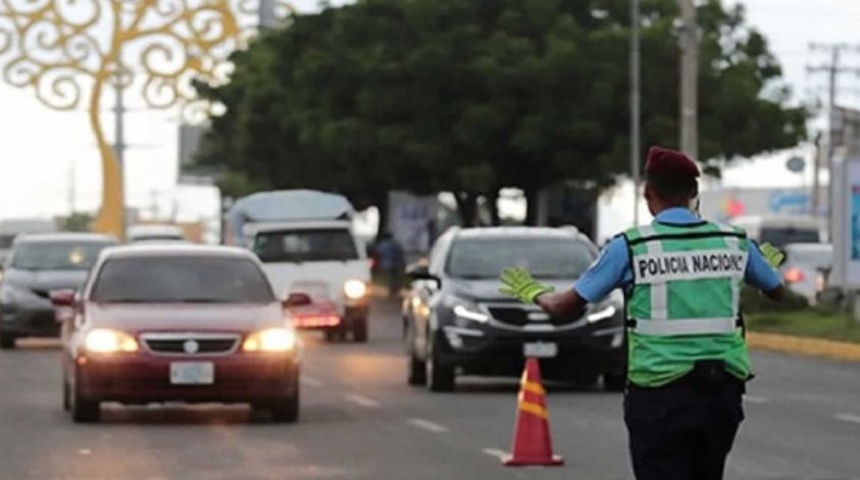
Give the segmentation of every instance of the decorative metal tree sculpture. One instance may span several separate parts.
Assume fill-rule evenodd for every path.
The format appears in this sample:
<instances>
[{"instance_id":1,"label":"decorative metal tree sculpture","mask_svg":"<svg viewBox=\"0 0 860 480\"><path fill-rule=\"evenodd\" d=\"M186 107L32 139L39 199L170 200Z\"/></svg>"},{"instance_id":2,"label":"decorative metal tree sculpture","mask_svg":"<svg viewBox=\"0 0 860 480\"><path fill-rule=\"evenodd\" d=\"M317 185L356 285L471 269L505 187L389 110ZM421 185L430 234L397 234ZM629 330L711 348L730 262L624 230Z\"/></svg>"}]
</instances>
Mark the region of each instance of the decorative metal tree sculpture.
<instances>
[{"instance_id":1,"label":"decorative metal tree sculpture","mask_svg":"<svg viewBox=\"0 0 860 480\"><path fill-rule=\"evenodd\" d=\"M0 0L0 65L3 79L13 86L33 89L42 104L57 110L72 110L87 100L89 119L100 153L103 178L102 204L95 223L95 230L124 237L124 199L121 173L115 152L107 140L100 113L102 98L107 87L124 88L139 84L146 104L155 108L167 108L194 98L189 80L196 78L217 82L225 79L228 55L234 50L244 46L255 30L257 12L248 0L74 0Z\"/></svg>"}]
</instances>

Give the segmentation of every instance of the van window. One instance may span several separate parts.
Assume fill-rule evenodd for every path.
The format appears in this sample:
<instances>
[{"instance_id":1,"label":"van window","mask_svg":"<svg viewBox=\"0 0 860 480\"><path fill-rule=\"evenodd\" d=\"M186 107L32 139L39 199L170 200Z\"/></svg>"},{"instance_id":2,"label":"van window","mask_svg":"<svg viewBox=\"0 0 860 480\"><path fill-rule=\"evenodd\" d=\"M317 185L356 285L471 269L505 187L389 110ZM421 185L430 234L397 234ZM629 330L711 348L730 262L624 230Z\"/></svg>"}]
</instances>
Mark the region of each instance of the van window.
<instances>
[{"instance_id":1,"label":"van window","mask_svg":"<svg viewBox=\"0 0 860 480\"><path fill-rule=\"evenodd\" d=\"M821 242L819 229L810 228L802 228L786 226L787 227L762 227L758 239L760 243L769 243L778 248L783 248L785 245L793 243L817 243Z\"/></svg>"},{"instance_id":2,"label":"van window","mask_svg":"<svg viewBox=\"0 0 860 480\"><path fill-rule=\"evenodd\" d=\"M299 230L287 230L264 232L257 234L254 239L253 250L263 263L289 262L330 261L345 261L356 260L360 259L353 237L347 229L301 229Z\"/></svg>"}]
</instances>

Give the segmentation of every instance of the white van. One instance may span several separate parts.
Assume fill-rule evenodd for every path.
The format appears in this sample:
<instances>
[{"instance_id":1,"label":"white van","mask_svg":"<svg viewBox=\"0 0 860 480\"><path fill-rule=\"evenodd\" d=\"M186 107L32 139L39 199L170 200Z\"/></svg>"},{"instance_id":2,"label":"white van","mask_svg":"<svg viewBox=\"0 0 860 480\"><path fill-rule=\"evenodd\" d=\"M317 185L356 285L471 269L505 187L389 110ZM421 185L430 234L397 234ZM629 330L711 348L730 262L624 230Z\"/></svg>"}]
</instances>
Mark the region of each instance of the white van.
<instances>
[{"instance_id":1,"label":"white van","mask_svg":"<svg viewBox=\"0 0 860 480\"><path fill-rule=\"evenodd\" d=\"M327 340L344 339L349 332L355 342L366 342L368 335L368 321L371 293L371 270L365 247L353 231L353 207L343 195L310 190L282 190L256 193L235 202L225 219L227 227L225 243L248 247L262 260L264 270L278 295L285 299L294 293L308 294L313 300L312 304L291 313L296 328L323 331Z\"/></svg>"},{"instance_id":2,"label":"white van","mask_svg":"<svg viewBox=\"0 0 860 480\"><path fill-rule=\"evenodd\" d=\"M826 241L823 221L815 217L798 215L774 215L770 216L743 216L737 217L729 222L734 225L745 229L749 238L761 244L769 243L778 248L784 248L787 244L800 243L820 243Z\"/></svg>"}]
</instances>

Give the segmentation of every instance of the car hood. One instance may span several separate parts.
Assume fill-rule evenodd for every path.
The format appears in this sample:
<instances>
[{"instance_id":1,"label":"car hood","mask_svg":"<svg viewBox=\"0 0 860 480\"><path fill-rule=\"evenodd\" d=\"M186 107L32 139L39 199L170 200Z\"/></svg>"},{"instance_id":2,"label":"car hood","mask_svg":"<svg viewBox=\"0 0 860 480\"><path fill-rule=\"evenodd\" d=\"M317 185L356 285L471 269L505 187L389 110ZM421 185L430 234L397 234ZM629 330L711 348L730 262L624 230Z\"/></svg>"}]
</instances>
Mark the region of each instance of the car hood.
<instances>
[{"instance_id":1,"label":"car hood","mask_svg":"<svg viewBox=\"0 0 860 480\"><path fill-rule=\"evenodd\" d=\"M58 270L34 271L15 269L9 268L4 274L4 283L30 289L47 291L51 290L70 289L78 289L83 283L87 275L87 271L72 270Z\"/></svg>"},{"instance_id":2,"label":"car hood","mask_svg":"<svg viewBox=\"0 0 860 480\"><path fill-rule=\"evenodd\" d=\"M447 283L446 288L455 295L467 298L467 299L485 301L510 301L514 300L512 297L501 293L498 290L501 284L498 280L469 280L447 279ZM558 291L568 289L572 287L576 279L543 279L537 278L536 280L543 284L552 286Z\"/></svg>"},{"instance_id":3,"label":"car hood","mask_svg":"<svg viewBox=\"0 0 860 480\"><path fill-rule=\"evenodd\" d=\"M85 312L94 327L109 327L131 332L154 331L218 331L245 332L258 329L284 325L284 314L280 303L263 305L251 304L209 304L205 305L195 304L191 305L163 304L105 304L87 303Z\"/></svg>"}]
</instances>

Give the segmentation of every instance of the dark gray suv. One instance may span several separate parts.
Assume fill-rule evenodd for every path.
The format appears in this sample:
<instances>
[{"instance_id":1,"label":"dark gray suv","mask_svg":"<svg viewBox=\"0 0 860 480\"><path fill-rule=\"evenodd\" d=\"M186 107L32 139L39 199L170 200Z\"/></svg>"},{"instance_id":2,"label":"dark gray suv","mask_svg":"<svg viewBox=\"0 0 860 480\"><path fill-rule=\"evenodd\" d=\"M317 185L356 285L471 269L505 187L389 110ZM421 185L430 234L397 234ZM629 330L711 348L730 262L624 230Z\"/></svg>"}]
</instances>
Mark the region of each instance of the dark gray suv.
<instances>
[{"instance_id":1,"label":"dark gray suv","mask_svg":"<svg viewBox=\"0 0 860 480\"><path fill-rule=\"evenodd\" d=\"M604 388L618 390L623 389L626 370L626 355L624 337L624 296L619 290L594 305L580 318L552 318L535 305L526 305L498 292L498 277L504 267L526 267L538 281L552 285L557 289L571 288L575 281L596 259L599 250L588 238L572 228L494 227L449 230L437 240L427 261L410 266L408 272L413 284L403 303L404 338L408 355L408 382L413 385L427 385L431 391L451 391L457 375L500 376L520 376L526 357L539 357L544 378L590 385L597 383L602 375Z\"/></svg>"},{"instance_id":2,"label":"dark gray suv","mask_svg":"<svg viewBox=\"0 0 860 480\"><path fill-rule=\"evenodd\" d=\"M27 234L16 236L4 267L0 284L0 349L11 349L15 347L17 338L28 337L59 337L60 325L55 319L54 308L50 299L50 292L55 290L76 289L83 284L88 272L103 248L118 244L116 237L87 233L53 233L49 234Z\"/></svg>"}]
</instances>

